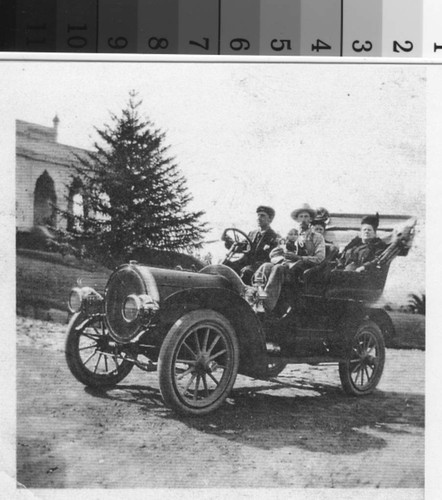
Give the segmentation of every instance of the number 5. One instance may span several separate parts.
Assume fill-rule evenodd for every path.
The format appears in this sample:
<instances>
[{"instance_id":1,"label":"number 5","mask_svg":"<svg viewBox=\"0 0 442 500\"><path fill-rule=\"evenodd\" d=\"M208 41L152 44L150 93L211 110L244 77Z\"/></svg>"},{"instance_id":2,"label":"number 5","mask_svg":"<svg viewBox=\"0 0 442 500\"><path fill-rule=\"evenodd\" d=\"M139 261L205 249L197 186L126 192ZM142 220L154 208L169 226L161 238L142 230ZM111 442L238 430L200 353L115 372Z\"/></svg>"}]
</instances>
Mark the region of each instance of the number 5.
<instances>
[{"instance_id":1,"label":"number 5","mask_svg":"<svg viewBox=\"0 0 442 500\"><path fill-rule=\"evenodd\" d=\"M282 51L285 47L287 50L291 50L291 40L287 39L283 39L277 40L279 39L273 39L271 42L271 48L275 51Z\"/></svg>"}]
</instances>

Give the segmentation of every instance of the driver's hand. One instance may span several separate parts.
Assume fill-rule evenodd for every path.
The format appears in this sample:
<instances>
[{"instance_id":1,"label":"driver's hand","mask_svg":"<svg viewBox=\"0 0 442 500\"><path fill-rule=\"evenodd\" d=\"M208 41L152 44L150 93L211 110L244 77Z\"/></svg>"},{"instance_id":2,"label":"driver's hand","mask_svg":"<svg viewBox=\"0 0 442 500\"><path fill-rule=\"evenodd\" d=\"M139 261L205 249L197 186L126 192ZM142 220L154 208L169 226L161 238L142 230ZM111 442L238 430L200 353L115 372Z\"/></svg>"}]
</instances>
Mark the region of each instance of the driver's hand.
<instances>
[{"instance_id":1,"label":"driver's hand","mask_svg":"<svg viewBox=\"0 0 442 500\"><path fill-rule=\"evenodd\" d=\"M226 249L230 249L234 242L233 239L226 235L224 238L223 237Z\"/></svg>"},{"instance_id":2,"label":"driver's hand","mask_svg":"<svg viewBox=\"0 0 442 500\"><path fill-rule=\"evenodd\" d=\"M238 251L243 252L247 249L247 242L243 241L241 242L237 242L237 247Z\"/></svg>"}]
</instances>

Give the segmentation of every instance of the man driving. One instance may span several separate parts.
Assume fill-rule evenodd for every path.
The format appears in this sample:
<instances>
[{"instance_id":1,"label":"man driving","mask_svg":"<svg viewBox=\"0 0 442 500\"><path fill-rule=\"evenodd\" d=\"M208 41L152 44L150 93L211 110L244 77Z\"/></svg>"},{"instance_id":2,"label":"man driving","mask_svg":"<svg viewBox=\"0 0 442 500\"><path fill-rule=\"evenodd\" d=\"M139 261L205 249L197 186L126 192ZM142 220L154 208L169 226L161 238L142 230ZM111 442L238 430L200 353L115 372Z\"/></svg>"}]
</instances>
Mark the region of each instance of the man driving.
<instances>
[{"instance_id":1,"label":"man driving","mask_svg":"<svg viewBox=\"0 0 442 500\"><path fill-rule=\"evenodd\" d=\"M275 211L272 207L261 205L256 209L257 217L257 221L258 229L249 232L248 236L251 242L251 250L241 258L235 262L227 262L225 263L239 274L245 284L250 284L254 272L264 263L270 261L270 252L277 246L279 235L270 227L275 215ZM227 249L231 248L233 241L230 237L225 236L225 245Z\"/></svg>"}]
</instances>

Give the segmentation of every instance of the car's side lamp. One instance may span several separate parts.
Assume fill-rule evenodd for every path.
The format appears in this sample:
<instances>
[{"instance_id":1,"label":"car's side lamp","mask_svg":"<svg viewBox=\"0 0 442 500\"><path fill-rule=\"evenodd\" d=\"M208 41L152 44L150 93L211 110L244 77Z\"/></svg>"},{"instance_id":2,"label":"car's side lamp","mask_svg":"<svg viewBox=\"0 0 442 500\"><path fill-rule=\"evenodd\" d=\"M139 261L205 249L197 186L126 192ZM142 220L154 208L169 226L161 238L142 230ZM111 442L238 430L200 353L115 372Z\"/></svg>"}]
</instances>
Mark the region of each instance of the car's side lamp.
<instances>
[{"instance_id":1,"label":"car's side lamp","mask_svg":"<svg viewBox=\"0 0 442 500\"><path fill-rule=\"evenodd\" d=\"M103 297L96 291L90 287L74 287L71 291L69 296L68 303L68 307L71 313L75 313L79 312L85 299L92 299L98 302L103 302Z\"/></svg>"}]
</instances>

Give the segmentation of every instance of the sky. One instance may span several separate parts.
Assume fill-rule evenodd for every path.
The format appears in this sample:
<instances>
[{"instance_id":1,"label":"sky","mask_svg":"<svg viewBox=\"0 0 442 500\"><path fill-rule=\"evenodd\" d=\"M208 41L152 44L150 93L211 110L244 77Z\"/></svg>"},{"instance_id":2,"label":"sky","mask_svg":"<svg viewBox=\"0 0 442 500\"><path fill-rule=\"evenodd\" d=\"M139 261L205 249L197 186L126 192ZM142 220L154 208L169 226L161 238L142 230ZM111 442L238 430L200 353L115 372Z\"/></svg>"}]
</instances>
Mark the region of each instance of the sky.
<instances>
[{"instance_id":1,"label":"sky","mask_svg":"<svg viewBox=\"0 0 442 500\"><path fill-rule=\"evenodd\" d=\"M170 151L188 181L188 187L194 197L192 208L206 210L205 219L213 229L206 239L218 239L224 227L235 226L248 231L255 226L255 208L262 203L277 209L273 227L283 235L293 225L289 213L305 201L314 207L324 206L331 212L407 214L419 217L419 233L424 235L426 139L426 70L425 66L321 64L144 63L3 62L0 82L6 105L6 118L23 120L50 126L56 113L59 118L59 142L89 149L97 138L94 128L110 122L110 113L119 113L126 103L131 90L136 90L143 101L141 112L165 132ZM423 261L424 249L422 236L415 251L417 260ZM419 288L424 286L424 268L421 264L419 274Z\"/></svg>"}]
</instances>

